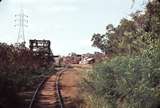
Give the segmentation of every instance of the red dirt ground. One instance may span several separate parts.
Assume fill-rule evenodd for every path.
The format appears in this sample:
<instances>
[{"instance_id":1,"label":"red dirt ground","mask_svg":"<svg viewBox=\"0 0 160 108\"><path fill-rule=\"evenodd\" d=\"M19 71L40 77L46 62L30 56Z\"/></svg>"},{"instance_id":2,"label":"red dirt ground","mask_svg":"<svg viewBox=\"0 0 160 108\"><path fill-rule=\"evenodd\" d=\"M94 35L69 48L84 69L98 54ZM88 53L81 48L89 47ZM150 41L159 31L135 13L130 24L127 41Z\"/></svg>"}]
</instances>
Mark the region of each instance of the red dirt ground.
<instances>
[{"instance_id":1,"label":"red dirt ground","mask_svg":"<svg viewBox=\"0 0 160 108\"><path fill-rule=\"evenodd\" d=\"M79 83L81 79L81 73L87 69L91 68L90 67L89 65L72 65L72 68L70 68L66 71L63 74L61 78L61 82L62 88L61 92L64 100L65 106L65 108L80 108L80 106L83 101L82 96L81 98L81 93L83 92L80 92L79 87Z\"/></svg>"}]
</instances>

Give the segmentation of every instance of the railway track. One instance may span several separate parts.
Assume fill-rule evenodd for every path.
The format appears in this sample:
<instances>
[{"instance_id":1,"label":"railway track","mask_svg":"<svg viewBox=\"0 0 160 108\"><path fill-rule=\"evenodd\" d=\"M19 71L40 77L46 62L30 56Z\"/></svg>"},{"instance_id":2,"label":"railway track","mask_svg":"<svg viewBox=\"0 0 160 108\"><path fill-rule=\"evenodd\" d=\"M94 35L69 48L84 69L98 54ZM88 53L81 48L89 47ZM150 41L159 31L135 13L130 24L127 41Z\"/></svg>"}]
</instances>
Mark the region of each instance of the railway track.
<instances>
[{"instance_id":1,"label":"railway track","mask_svg":"<svg viewBox=\"0 0 160 108\"><path fill-rule=\"evenodd\" d=\"M68 67L65 67L64 69L56 73L56 75L52 75L47 77L40 83L35 92L32 98L31 102L29 106L29 108L64 108L64 103L63 98L61 92L61 85L60 83L61 77L63 73Z\"/></svg>"}]
</instances>

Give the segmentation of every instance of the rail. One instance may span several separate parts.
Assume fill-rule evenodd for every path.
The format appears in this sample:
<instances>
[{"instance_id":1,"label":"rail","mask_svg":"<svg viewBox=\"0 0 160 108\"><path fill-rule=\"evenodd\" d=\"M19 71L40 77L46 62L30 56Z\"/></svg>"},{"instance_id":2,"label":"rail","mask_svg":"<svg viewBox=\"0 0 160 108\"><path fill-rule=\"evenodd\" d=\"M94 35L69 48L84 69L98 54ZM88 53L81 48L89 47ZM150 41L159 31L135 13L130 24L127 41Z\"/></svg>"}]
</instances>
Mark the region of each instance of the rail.
<instances>
[{"instance_id":1,"label":"rail","mask_svg":"<svg viewBox=\"0 0 160 108\"><path fill-rule=\"evenodd\" d=\"M61 92L60 88L61 90L60 83L60 78L65 70L69 67L68 66L64 66L66 67L62 70L58 72L57 71L56 78L56 83L55 81L56 85L56 93L58 97L59 105L60 103L60 108L66 108L64 106L64 102ZM41 89L46 81L53 75L50 75L48 76L41 81L41 82L35 91L30 103L28 108L33 108L35 102L38 94Z\"/></svg>"}]
</instances>

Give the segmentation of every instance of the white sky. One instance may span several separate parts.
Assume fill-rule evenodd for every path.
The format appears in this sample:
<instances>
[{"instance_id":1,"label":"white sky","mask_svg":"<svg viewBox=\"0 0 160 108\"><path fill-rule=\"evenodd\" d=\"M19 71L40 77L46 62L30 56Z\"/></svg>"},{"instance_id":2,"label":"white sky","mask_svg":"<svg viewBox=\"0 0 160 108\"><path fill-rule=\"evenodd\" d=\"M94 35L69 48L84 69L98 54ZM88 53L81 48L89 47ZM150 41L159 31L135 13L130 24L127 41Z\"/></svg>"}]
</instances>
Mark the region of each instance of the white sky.
<instances>
[{"instance_id":1,"label":"white sky","mask_svg":"<svg viewBox=\"0 0 160 108\"><path fill-rule=\"evenodd\" d=\"M22 4L25 14L29 16L28 20L29 20L28 27L25 31L25 36L27 43L29 39L47 39L51 40L53 53L57 55L58 54L65 55L71 52L81 53L85 53L90 52L99 51L98 49L91 47L91 41L90 43L91 38L94 33L104 33L106 25L111 23L117 25L122 18L128 16L132 12L138 9L143 6L143 0L138 0L134 8L131 8L132 0L3 0L0 4L0 42L15 43L17 39L17 35L18 29L14 27L15 23L14 21L15 19L14 15L19 13Z\"/></svg>"}]
</instances>

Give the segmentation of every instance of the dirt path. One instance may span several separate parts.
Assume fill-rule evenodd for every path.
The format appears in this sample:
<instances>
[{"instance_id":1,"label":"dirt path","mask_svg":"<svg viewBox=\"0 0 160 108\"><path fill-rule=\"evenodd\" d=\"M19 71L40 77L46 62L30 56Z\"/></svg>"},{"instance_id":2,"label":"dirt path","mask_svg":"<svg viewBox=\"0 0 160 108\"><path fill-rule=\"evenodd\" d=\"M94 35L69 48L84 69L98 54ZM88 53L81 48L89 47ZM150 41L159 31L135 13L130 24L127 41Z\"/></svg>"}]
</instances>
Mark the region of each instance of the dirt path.
<instances>
[{"instance_id":1,"label":"dirt path","mask_svg":"<svg viewBox=\"0 0 160 108\"><path fill-rule=\"evenodd\" d=\"M90 67L89 65L73 65L73 68L71 68L64 72L62 78L61 83L62 87L62 91L61 89L62 94L65 104L65 108L79 108L81 103L83 102L82 98L81 97L81 93L79 89L79 83L81 79L81 73Z\"/></svg>"}]
</instances>

